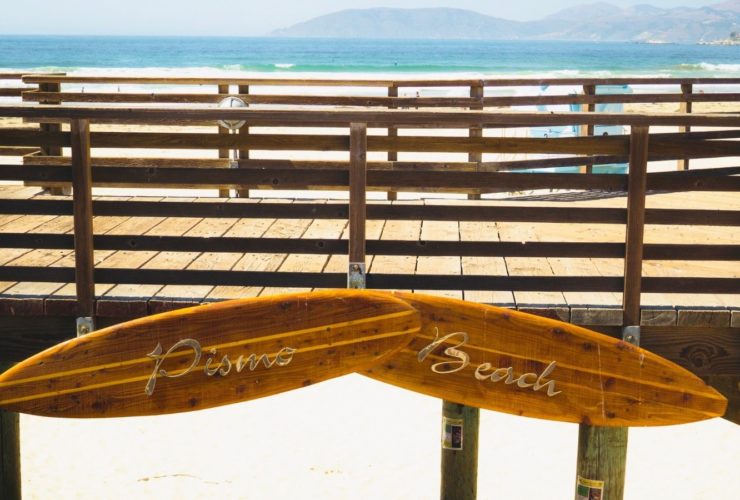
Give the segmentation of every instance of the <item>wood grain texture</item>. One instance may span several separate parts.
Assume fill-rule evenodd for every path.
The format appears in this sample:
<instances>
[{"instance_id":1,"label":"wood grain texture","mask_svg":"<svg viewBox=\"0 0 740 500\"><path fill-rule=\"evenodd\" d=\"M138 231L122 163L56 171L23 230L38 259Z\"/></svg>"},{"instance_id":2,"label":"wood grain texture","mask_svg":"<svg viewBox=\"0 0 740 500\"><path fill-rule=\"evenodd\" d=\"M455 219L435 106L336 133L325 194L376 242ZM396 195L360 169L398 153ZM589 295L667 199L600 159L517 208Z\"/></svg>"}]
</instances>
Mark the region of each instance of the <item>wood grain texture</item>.
<instances>
[{"instance_id":1,"label":"wood grain texture","mask_svg":"<svg viewBox=\"0 0 740 500\"><path fill-rule=\"evenodd\" d=\"M370 377L418 392L472 406L526 416L604 426L645 426L674 424L720 416L724 413L727 402L722 396L691 373L651 353L615 339L572 325L503 309L444 298L400 293L395 293L422 313L422 331L409 347L386 362L375 366L366 373ZM490 374L497 367L512 367L516 378L525 373L542 373L553 360L557 366L549 375L559 393L549 398L545 391L489 380L476 380L476 371L483 362L491 364L480 373ZM453 347L469 355L470 364L459 372L439 374L431 370L431 364L447 362L447 368L457 367L457 358L445 349ZM423 362L417 360L418 353L433 342L437 335L445 336L457 332L467 332L468 344L459 346L459 335L443 343Z\"/></svg>"},{"instance_id":2,"label":"wood grain texture","mask_svg":"<svg viewBox=\"0 0 740 500\"><path fill-rule=\"evenodd\" d=\"M73 192L75 271L76 294L78 301L78 316L92 317L94 310L95 286L93 277L94 267L93 224L92 199L92 181L90 147L90 125L88 121L82 120L74 120L71 124Z\"/></svg>"},{"instance_id":3,"label":"wood grain texture","mask_svg":"<svg viewBox=\"0 0 740 500\"><path fill-rule=\"evenodd\" d=\"M266 94L256 95L240 92L232 95L250 104L260 104L302 106L333 106L429 108L437 107L450 108L474 108L478 104L489 107L496 107L576 104L588 106L593 106L598 103L668 103L715 102L737 102L740 98L740 93L710 93L693 95L686 97L677 93L573 95L514 96L478 97L399 97L319 95L270 95ZM160 104L164 103L191 104L211 104L219 102L220 97L215 95L188 93L173 93L47 92L18 88L0 89L0 96L23 96L24 102L38 102L52 99L61 102L90 103L143 103ZM473 86L470 88L483 90L483 86Z\"/></svg>"},{"instance_id":4,"label":"wood grain texture","mask_svg":"<svg viewBox=\"0 0 740 500\"><path fill-rule=\"evenodd\" d=\"M370 292L332 291L232 301L156 315L115 326L60 344L21 363L0 377L0 407L19 412L61 417L112 417L161 414L202 409L276 394L370 367L406 345L419 329L419 314L407 304L389 295ZM268 368L258 360L263 353L274 361L285 348L295 349L290 362ZM183 339L196 339L203 348L199 363L192 348L180 348L167 355L169 349ZM157 372L156 360L149 356L159 344L163 350L151 397L144 392L150 377ZM240 373L235 369L240 355L246 358L252 354L258 358L254 370L248 365ZM182 375L176 378L163 378L161 370ZM205 372L208 368L227 371L209 376ZM233 365L229 371L223 356L228 356Z\"/></svg>"},{"instance_id":5,"label":"wood grain texture","mask_svg":"<svg viewBox=\"0 0 740 500\"><path fill-rule=\"evenodd\" d=\"M623 321L625 325L640 325L640 317L641 282L643 261L646 193L648 145L649 129L645 127L633 127L630 139L630 155L628 185L627 222L625 246L623 304L624 316Z\"/></svg>"},{"instance_id":6,"label":"wood grain texture","mask_svg":"<svg viewBox=\"0 0 740 500\"><path fill-rule=\"evenodd\" d=\"M33 84L48 83L85 83L116 84L133 83L142 84L195 85L222 84L276 86L364 86L387 87L391 86L406 87L437 87L482 85L488 87L527 86L556 85L652 85L707 84L740 84L740 79L729 77L720 78L714 77L685 78L646 77L596 78L506 78L484 79L422 79L418 78L401 80L379 79L289 78L278 77L270 78L225 78L213 77L205 78L183 77L99 76L52 74L29 74L17 73L0 73L0 78L10 78Z\"/></svg>"},{"instance_id":7,"label":"wood grain texture","mask_svg":"<svg viewBox=\"0 0 740 500\"><path fill-rule=\"evenodd\" d=\"M364 263L366 250L366 200L367 178L367 127L363 124L352 123L350 127L350 153L349 188L349 263Z\"/></svg>"},{"instance_id":8,"label":"wood grain texture","mask_svg":"<svg viewBox=\"0 0 740 500\"><path fill-rule=\"evenodd\" d=\"M462 450L442 449L440 493L440 500L475 500L477 496L478 452L480 413L480 409L447 401L443 401L442 413L445 418L462 420Z\"/></svg>"},{"instance_id":9,"label":"wood grain texture","mask_svg":"<svg viewBox=\"0 0 740 500\"><path fill-rule=\"evenodd\" d=\"M603 481L604 485L602 498L612 500L622 500L624 492L628 432L628 428L612 428L598 427L582 424L579 427L577 466L577 476L588 480Z\"/></svg>"},{"instance_id":10,"label":"wood grain texture","mask_svg":"<svg viewBox=\"0 0 740 500\"><path fill-rule=\"evenodd\" d=\"M740 123L740 114L697 114L655 113L651 114L635 113L595 113L573 112L557 114L526 112L450 111L366 110L304 110L225 108L186 108L182 109L160 108L119 108L102 105L98 106L51 106L24 105L20 106L0 106L0 116L41 119L89 119L93 121L104 120L140 120L144 122L151 120L178 121L187 120L204 121L225 119L232 120L246 120L249 126L302 125L332 125L346 126L350 123L365 123L370 127L406 126L419 125L446 128L452 126L478 126L483 127L523 125L532 126L585 124L622 125L653 125L737 127Z\"/></svg>"}]
</instances>

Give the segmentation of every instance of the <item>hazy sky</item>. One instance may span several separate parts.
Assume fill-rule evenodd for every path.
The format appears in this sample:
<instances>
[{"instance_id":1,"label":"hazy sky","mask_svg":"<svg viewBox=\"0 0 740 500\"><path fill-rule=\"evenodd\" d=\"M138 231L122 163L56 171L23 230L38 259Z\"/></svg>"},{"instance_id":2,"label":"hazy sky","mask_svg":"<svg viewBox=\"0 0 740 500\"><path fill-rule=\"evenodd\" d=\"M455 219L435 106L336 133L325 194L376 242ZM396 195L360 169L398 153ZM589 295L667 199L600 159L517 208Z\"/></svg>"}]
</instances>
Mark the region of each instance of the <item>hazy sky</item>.
<instances>
[{"instance_id":1,"label":"hazy sky","mask_svg":"<svg viewBox=\"0 0 740 500\"><path fill-rule=\"evenodd\" d=\"M454 7L474 10L485 14L509 19L526 20L537 19L569 6L592 2L592 0L393 0L120 0L3 0L0 9L0 34L93 34L130 35L204 35L257 36L267 34L271 31L324 14L348 8L393 7L413 8L418 7ZM646 3L662 7L688 6L695 7L717 3L723 0L613 0L613 4L623 6Z\"/></svg>"}]
</instances>

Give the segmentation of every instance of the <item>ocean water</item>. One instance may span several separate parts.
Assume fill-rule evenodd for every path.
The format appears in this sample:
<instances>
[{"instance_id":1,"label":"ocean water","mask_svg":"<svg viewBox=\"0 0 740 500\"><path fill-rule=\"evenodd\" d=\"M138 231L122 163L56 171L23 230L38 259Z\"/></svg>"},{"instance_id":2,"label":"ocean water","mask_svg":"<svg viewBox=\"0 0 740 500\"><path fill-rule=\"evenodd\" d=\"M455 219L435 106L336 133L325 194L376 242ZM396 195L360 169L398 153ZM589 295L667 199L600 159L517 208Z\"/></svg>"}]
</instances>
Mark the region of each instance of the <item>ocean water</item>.
<instances>
[{"instance_id":1,"label":"ocean water","mask_svg":"<svg viewBox=\"0 0 740 500\"><path fill-rule=\"evenodd\" d=\"M47 71L63 71L75 74L123 73L142 74L172 73L181 74L244 74L267 73L285 75L313 73L372 74L428 74L498 76L663 76L717 76L740 77L740 46L544 41L435 40L351 40L278 38L39 36L0 36L0 70Z\"/></svg>"}]
</instances>

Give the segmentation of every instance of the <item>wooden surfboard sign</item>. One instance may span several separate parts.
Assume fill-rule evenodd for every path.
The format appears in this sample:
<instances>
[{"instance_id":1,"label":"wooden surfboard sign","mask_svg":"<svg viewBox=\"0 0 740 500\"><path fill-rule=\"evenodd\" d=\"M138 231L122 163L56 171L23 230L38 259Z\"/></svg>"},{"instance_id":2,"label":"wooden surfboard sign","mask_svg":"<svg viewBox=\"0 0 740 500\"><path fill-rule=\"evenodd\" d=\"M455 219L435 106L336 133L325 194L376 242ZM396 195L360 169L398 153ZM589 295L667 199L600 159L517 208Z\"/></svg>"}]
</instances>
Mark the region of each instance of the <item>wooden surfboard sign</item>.
<instances>
[{"instance_id":1,"label":"wooden surfboard sign","mask_svg":"<svg viewBox=\"0 0 740 500\"><path fill-rule=\"evenodd\" d=\"M728 400L689 371L663 358L625 342L575 325L501 308L422 294L394 293L422 313L422 328L416 338L398 354L372 367L366 374L375 379L418 392L475 407L538 418L603 426L651 426L683 423L723 416Z\"/></svg>"},{"instance_id":2,"label":"wooden surfboard sign","mask_svg":"<svg viewBox=\"0 0 740 500\"><path fill-rule=\"evenodd\" d=\"M532 417L605 426L637 426L679 424L723 415L727 404L725 398L690 372L652 353L604 335L566 323L506 309L427 295L356 290L334 290L223 302L156 315L113 326L61 344L28 359L0 375L0 409L56 417L113 417L162 414L196 410L264 397L354 372L414 391L476 407Z\"/></svg>"},{"instance_id":3,"label":"wooden surfboard sign","mask_svg":"<svg viewBox=\"0 0 740 500\"><path fill-rule=\"evenodd\" d=\"M202 409L259 398L302 387L367 368L384 360L408 344L419 330L419 313L405 302L385 293L339 290L327 292L303 293L224 302L184 309L143 318L117 325L59 344L20 363L0 376L0 408L18 412L57 417L116 417L165 414Z\"/></svg>"}]
</instances>

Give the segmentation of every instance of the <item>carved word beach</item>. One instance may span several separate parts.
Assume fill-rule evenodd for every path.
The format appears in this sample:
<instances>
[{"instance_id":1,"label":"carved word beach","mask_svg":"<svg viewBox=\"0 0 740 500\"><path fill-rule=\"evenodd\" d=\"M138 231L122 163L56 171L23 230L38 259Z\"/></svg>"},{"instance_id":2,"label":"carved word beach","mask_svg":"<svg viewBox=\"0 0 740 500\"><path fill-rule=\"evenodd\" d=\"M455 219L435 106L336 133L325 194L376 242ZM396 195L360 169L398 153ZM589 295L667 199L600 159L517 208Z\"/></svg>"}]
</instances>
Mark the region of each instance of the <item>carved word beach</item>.
<instances>
[{"instance_id":1,"label":"carved word beach","mask_svg":"<svg viewBox=\"0 0 740 500\"><path fill-rule=\"evenodd\" d=\"M513 367L502 367L494 368L492 364L487 362L477 365L474 376L479 381L489 380L496 383L503 380L506 385L516 385L521 388L531 388L536 391L546 388L548 398L563 392L555 390L555 380L545 381L546 377L552 373L557 365L553 360L539 375L535 373L525 373L517 377L514 376ZM468 334L464 332L454 332L440 337L439 330L435 328L436 333L434 341L419 351L417 358L420 363L424 361L432 351L449 340L458 342L453 346L447 347L443 353L453 359L436 363L431 366L432 371L439 374L446 374L460 371L470 365L470 359L467 353L459 349L468 343ZM486 373L492 369L492 373Z\"/></svg>"}]
</instances>

